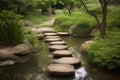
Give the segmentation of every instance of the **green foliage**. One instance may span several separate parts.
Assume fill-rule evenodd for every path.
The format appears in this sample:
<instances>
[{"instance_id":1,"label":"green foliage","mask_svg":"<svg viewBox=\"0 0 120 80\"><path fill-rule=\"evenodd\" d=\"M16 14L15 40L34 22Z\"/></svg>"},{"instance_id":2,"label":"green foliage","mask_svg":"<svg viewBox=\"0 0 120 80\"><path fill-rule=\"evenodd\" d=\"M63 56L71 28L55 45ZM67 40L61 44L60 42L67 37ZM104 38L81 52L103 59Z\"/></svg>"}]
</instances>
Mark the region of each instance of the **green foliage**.
<instances>
[{"instance_id":1,"label":"green foliage","mask_svg":"<svg viewBox=\"0 0 120 80\"><path fill-rule=\"evenodd\" d=\"M89 34L92 28L93 29L96 25L96 23L93 17L92 17L88 14L83 12L77 11L76 11L71 15L73 16L64 15L66 14L62 15L58 15L56 19L56 21L59 23L55 25L57 25L56 29L57 28L58 28L62 31L65 30L63 31L68 31L69 27L73 25L77 25L77 26L74 31L76 36L84 37L89 35Z\"/></svg>"},{"instance_id":2,"label":"green foliage","mask_svg":"<svg viewBox=\"0 0 120 80\"><path fill-rule=\"evenodd\" d=\"M103 66L109 69L111 69L120 68L120 35L119 37L120 33L120 30L116 29L118 30L114 30L107 33L106 39L102 40L100 40L100 39L97 34L97 38L95 38L95 43L91 46L90 47L88 50L89 60L90 58L91 62L95 63L101 66Z\"/></svg>"},{"instance_id":3,"label":"green foliage","mask_svg":"<svg viewBox=\"0 0 120 80\"><path fill-rule=\"evenodd\" d=\"M108 14L107 21L108 19L107 23L108 21L108 25L107 25L109 29L118 28L120 28L120 14L118 14L120 11L120 7L118 6L109 6L108 9Z\"/></svg>"},{"instance_id":4,"label":"green foliage","mask_svg":"<svg viewBox=\"0 0 120 80\"><path fill-rule=\"evenodd\" d=\"M24 31L25 38L24 42L28 43L28 42L33 46L34 50L40 50L41 46L40 48L38 37L37 38L36 34L32 33L31 30L27 29Z\"/></svg>"},{"instance_id":5,"label":"green foliage","mask_svg":"<svg viewBox=\"0 0 120 80\"><path fill-rule=\"evenodd\" d=\"M48 16L44 15L40 15L40 12L36 11L29 13L26 17L25 15L25 19L29 21L33 24L40 24L44 21L48 20Z\"/></svg>"},{"instance_id":6,"label":"green foliage","mask_svg":"<svg viewBox=\"0 0 120 80\"><path fill-rule=\"evenodd\" d=\"M7 10L14 11L16 13L20 14L25 15L29 12L34 10L35 6L35 1L33 0L0 0L0 12L2 12L2 10Z\"/></svg>"},{"instance_id":7,"label":"green foliage","mask_svg":"<svg viewBox=\"0 0 120 80\"><path fill-rule=\"evenodd\" d=\"M21 18L21 16L20 15L16 15L15 13L8 11L2 11L4 12L0 13L0 44L3 45L15 45L23 42L24 37L23 32L22 24L20 20Z\"/></svg>"}]
</instances>

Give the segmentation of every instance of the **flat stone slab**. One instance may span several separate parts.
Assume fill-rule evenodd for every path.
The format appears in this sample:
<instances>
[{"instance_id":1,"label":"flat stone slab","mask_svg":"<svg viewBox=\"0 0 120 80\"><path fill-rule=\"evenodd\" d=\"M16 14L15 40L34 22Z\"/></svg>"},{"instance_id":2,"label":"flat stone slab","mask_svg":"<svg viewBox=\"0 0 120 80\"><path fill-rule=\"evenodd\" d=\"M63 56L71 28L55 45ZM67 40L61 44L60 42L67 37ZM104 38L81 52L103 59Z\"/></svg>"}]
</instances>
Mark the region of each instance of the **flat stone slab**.
<instances>
[{"instance_id":1,"label":"flat stone slab","mask_svg":"<svg viewBox=\"0 0 120 80\"><path fill-rule=\"evenodd\" d=\"M35 31L38 33L50 32L54 32L53 28L43 27L41 28L39 28Z\"/></svg>"},{"instance_id":2,"label":"flat stone slab","mask_svg":"<svg viewBox=\"0 0 120 80\"><path fill-rule=\"evenodd\" d=\"M46 43L47 42L59 41L63 39L59 38L55 38L53 39L45 39Z\"/></svg>"},{"instance_id":3,"label":"flat stone slab","mask_svg":"<svg viewBox=\"0 0 120 80\"><path fill-rule=\"evenodd\" d=\"M60 36L47 36L44 38L49 39L60 38Z\"/></svg>"},{"instance_id":4,"label":"flat stone slab","mask_svg":"<svg viewBox=\"0 0 120 80\"><path fill-rule=\"evenodd\" d=\"M53 52L53 56L56 57L72 57L72 52L68 50L57 50Z\"/></svg>"},{"instance_id":5,"label":"flat stone slab","mask_svg":"<svg viewBox=\"0 0 120 80\"><path fill-rule=\"evenodd\" d=\"M75 74L75 69L72 65L62 64L52 64L47 67L47 72L52 75L63 76L70 76Z\"/></svg>"},{"instance_id":6,"label":"flat stone slab","mask_svg":"<svg viewBox=\"0 0 120 80\"><path fill-rule=\"evenodd\" d=\"M68 46L66 45L53 45L49 46L49 49L52 50L64 50L68 48Z\"/></svg>"},{"instance_id":7,"label":"flat stone slab","mask_svg":"<svg viewBox=\"0 0 120 80\"><path fill-rule=\"evenodd\" d=\"M68 43L64 41L56 41L54 42L50 42L50 45L64 45Z\"/></svg>"},{"instance_id":8,"label":"flat stone slab","mask_svg":"<svg viewBox=\"0 0 120 80\"><path fill-rule=\"evenodd\" d=\"M80 64L80 59L71 57L64 57L62 58L61 58L54 60L55 63L66 64L75 65Z\"/></svg>"},{"instance_id":9,"label":"flat stone slab","mask_svg":"<svg viewBox=\"0 0 120 80\"><path fill-rule=\"evenodd\" d=\"M67 32L57 32L58 35L63 36L68 36L70 34Z\"/></svg>"},{"instance_id":10,"label":"flat stone slab","mask_svg":"<svg viewBox=\"0 0 120 80\"><path fill-rule=\"evenodd\" d=\"M59 34L55 33L44 33L44 36L57 36Z\"/></svg>"}]
</instances>

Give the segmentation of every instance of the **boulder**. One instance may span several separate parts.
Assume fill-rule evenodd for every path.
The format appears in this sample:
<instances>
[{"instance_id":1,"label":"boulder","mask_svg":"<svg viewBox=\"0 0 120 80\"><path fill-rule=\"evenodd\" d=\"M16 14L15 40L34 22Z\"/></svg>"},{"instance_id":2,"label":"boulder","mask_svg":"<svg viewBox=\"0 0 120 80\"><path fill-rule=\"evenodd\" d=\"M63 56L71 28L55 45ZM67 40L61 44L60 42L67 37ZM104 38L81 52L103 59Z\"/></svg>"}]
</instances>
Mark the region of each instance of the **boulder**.
<instances>
[{"instance_id":1,"label":"boulder","mask_svg":"<svg viewBox=\"0 0 120 80\"><path fill-rule=\"evenodd\" d=\"M63 36L68 36L70 34L67 32L57 32L58 35Z\"/></svg>"},{"instance_id":2,"label":"boulder","mask_svg":"<svg viewBox=\"0 0 120 80\"><path fill-rule=\"evenodd\" d=\"M55 33L44 33L44 36L57 36L59 34Z\"/></svg>"},{"instance_id":3,"label":"boulder","mask_svg":"<svg viewBox=\"0 0 120 80\"><path fill-rule=\"evenodd\" d=\"M53 41L55 42L50 42L50 45L64 45L68 43L64 41Z\"/></svg>"},{"instance_id":4,"label":"boulder","mask_svg":"<svg viewBox=\"0 0 120 80\"><path fill-rule=\"evenodd\" d=\"M64 50L68 48L68 46L66 45L53 45L49 46L49 49L52 50Z\"/></svg>"},{"instance_id":5,"label":"boulder","mask_svg":"<svg viewBox=\"0 0 120 80\"><path fill-rule=\"evenodd\" d=\"M65 64L75 65L80 64L80 59L72 57L64 57L54 60L54 63Z\"/></svg>"},{"instance_id":6,"label":"boulder","mask_svg":"<svg viewBox=\"0 0 120 80\"><path fill-rule=\"evenodd\" d=\"M3 48L1 49L0 50L0 61L13 60L16 58L16 57L13 52L9 51L9 48Z\"/></svg>"},{"instance_id":7,"label":"boulder","mask_svg":"<svg viewBox=\"0 0 120 80\"><path fill-rule=\"evenodd\" d=\"M74 35L75 34L75 30L77 26L78 25L73 25L69 27L69 33L70 35Z\"/></svg>"},{"instance_id":8,"label":"boulder","mask_svg":"<svg viewBox=\"0 0 120 80\"><path fill-rule=\"evenodd\" d=\"M37 34L38 39L43 39L44 37L43 33L38 33L40 34Z\"/></svg>"},{"instance_id":9,"label":"boulder","mask_svg":"<svg viewBox=\"0 0 120 80\"><path fill-rule=\"evenodd\" d=\"M20 44L12 48L11 50L15 55L19 56L28 55L32 53L33 52L33 48L31 44L27 43L23 43L25 44Z\"/></svg>"},{"instance_id":10,"label":"boulder","mask_svg":"<svg viewBox=\"0 0 120 80\"><path fill-rule=\"evenodd\" d=\"M59 41L63 39L59 38L54 38L52 39L45 39L46 43L47 42Z\"/></svg>"},{"instance_id":11,"label":"boulder","mask_svg":"<svg viewBox=\"0 0 120 80\"><path fill-rule=\"evenodd\" d=\"M63 76L70 76L75 74L75 69L72 65L62 64L52 64L47 67L47 72L52 75Z\"/></svg>"},{"instance_id":12,"label":"boulder","mask_svg":"<svg viewBox=\"0 0 120 80\"><path fill-rule=\"evenodd\" d=\"M53 56L56 57L72 57L72 52L68 50L57 50L53 52Z\"/></svg>"},{"instance_id":13,"label":"boulder","mask_svg":"<svg viewBox=\"0 0 120 80\"><path fill-rule=\"evenodd\" d=\"M49 39L60 38L60 36L46 36L45 39Z\"/></svg>"},{"instance_id":14,"label":"boulder","mask_svg":"<svg viewBox=\"0 0 120 80\"><path fill-rule=\"evenodd\" d=\"M87 50L90 46L91 45L95 42L91 40L89 41L87 41L81 44L80 48L80 52L83 53L87 53Z\"/></svg>"},{"instance_id":15,"label":"boulder","mask_svg":"<svg viewBox=\"0 0 120 80\"><path fill-rule=\"evenodd\" d=\"M97 29L93 29L90 34L90 36L93 36L94 37L98 30Z\"/></svg>"}]
</instances>

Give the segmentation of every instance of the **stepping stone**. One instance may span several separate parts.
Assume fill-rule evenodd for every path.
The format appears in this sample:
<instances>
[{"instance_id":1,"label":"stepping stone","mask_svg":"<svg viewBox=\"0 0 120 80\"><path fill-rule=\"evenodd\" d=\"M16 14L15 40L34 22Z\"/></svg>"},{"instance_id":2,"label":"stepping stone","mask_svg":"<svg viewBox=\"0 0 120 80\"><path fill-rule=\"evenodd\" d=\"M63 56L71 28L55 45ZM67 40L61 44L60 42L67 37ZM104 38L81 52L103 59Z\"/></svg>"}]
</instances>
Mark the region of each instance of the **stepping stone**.
<instances>
[{"instance_id":1,"label":"stepping stone","mask_svg":"<svg viewBox=\"0 0 120 80\"><path fill-rule=\"evenodd\" d=\"M49 49L52 50L64 50L68 48L68 46L66 45L53 45L49 46Z\"/></svg>"},{"instance_id":2,"label":"stepping stone","mask_svg":"<svg viewBox=\"0 0 120 80\"><path fill-rule=\"evenodd\" d=\"M57 32L58 35L63 36L68 36L70 34L67 32Z\"/></svg>"},{"instance_id":3,"label":"stepping stone","mask_svg":"<svg viewBox=\"0 0 120 80\"><path fill-rule=\"evenodd\" d=\"M46 43L47 42L59 41L63 39L59 38L55 38L53 39L45 39Z\"/></svg>"},{"instance_id":4,"label":"stepping stone","mask_svg":"<svg viewBox=\"0 0 120 80\"><path fill-rule=\"evenodd\" d=\"M63 76L70 76L75 74L75 70L74 66L65 64L52 64L47 67L47 72L52 75Z\"/></svg>"},{"instance_id":5,"label":"stepping stone","mask_svg":"<svg viewBox=\"0 0 120 80\"><path fill-rule=\"evenodd\" d=\"M44 33L44 36L57 36L59 34L55 33Z\"/></svg>"},{"instance_id":6,"label":"stepping stone","mask_svg":"<svg viewBox=\"0 0 120 80\"><path fill-rule=\"evenodd\" d=\"M74 65L80 64L80 59L71 57L65 57L58 59L54 60L55 63L63 64L67 64Z\"/></svg>"},{"instance_id":7,"label":"stepping stone","mask_svg":"<svg viewBox=\"0 0 120 80\"><path fill-rule=\"evenodd\" d=\"M39 28L35 31L38 33L50 32L54 32L53 28L43 27L41 28Z\"/></svg>"},{"instance_id":8,"label":"stepping stone","mask_svg":"<svg viewBox=\"0 0 120 80\"><path fill-rule=\"evenodd\" d=\"M68 44L64 41L57 41L53 42L50 42L50 45L63 45Z\"/></svg>"},{"instance_id":9,"label":"stepping stone","mask_svg":"<svg viewBox=\"0 0 120 80\"><path fill-rule=\"evenodd\" d=\"M44 38L49 39L60 38L60 36L47 36Z\"/></svg>"},{"instance_id":10,"label":"stepping stone","mask_svg":"<svg viewBox=\"0 0 120 80\"><path fill-rule=\"evenodd\" d=\"M72 57L72 52L68 50L57 50L53 52L53 56L56 57Z\"/></svg>"}]
</instances>

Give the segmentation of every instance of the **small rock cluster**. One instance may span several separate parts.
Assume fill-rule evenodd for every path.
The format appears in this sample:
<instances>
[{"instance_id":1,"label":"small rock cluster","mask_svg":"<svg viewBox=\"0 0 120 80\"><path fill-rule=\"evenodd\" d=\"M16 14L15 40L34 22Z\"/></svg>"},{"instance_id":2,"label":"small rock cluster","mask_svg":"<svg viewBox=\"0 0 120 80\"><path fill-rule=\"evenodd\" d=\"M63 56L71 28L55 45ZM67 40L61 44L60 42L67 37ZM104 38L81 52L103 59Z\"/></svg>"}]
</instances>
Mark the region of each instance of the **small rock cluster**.
<instances>
[{"instance_id":1,"label":"small rock cluster","mask_svg":"<svg viewBox=\"0 0 120 80\"><path fill-rule=\"evenodd\" d=\"M75 69L74 65L80 64L80 59L72 57L72 55L73 55L71 51L68 50L67 42L63 41L61 37L59 36L66 36L70 35L66 32L57 32L57 33L53 31L49 31L48 33L47 29L45 32L42 32L44 37L45 42L48 44L49 44L49 50L52 51L53 59L54 59L53 62L53 64L52 62L49 66L48 64L47 70L48 74L52 75L63 76L68 76L75 75Z\"/></svg>"}]
</instances>

